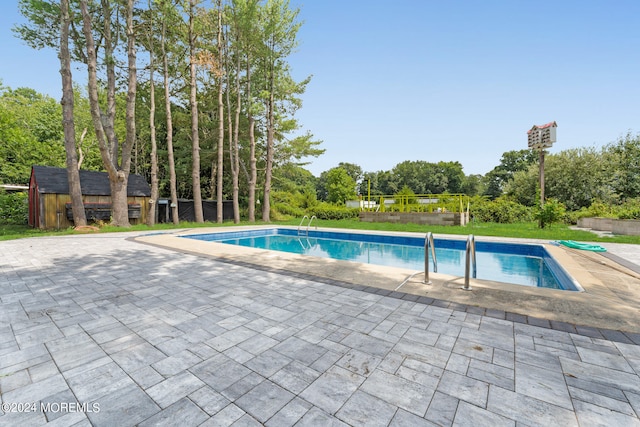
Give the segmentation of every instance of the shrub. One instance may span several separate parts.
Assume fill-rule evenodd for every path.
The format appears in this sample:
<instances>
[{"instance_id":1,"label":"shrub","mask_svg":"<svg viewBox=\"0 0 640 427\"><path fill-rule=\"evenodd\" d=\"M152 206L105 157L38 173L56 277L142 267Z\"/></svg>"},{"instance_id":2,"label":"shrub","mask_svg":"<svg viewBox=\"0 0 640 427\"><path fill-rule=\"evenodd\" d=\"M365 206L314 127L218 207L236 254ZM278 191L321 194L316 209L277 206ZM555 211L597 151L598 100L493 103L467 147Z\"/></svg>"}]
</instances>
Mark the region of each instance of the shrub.
<instances>
[{"instance_id":1,"label":"shrub","mask_svg":"<svg viewBox=\"0 0 640 427\"><path fill-rule=\"evenodd\" d=\"M317 219L328 220L334 220L349 219L358 218L360 210L357 208L347 208L342 206L338 206L327 203L319 203L312 208L308 210L308 215L311 216L315 215Z\"/></svg>"},{"instance_id":2,"label":"shrub","mask_svg":"<svg viewBox=\"0 0 640 427\"><path fill-rule=\"evenodd\" d=\"M547 225L560 221L564 217L566 210L565 205L555 199L551 198L546 200L543 207L538 206L534 208L534 217L539 223L541 228L543 228Z\"/></svg>"},{"instance_id":3,"label":"shrub","mask_svg":"<svg viewBox=\"0 0 640 427\"><path fill-rule=\"evenodd\" d=\"M17 192L15 193L0 193L0 223L7 224L22 225L26 225L28 221L28 193L24 192Z\"/></svg>"},{"instance_id":4,"label":"shrub","mask_svg":"<svg viewBox=\"0 0 640 427\"><path fill-rule=\"evenodd\" d=\"M635 198L627 200L618 210L617 215L618 219L640 219L640 199Z\"/></svg>"},{"instance_id":5,"label":"shrub","mask_svg":"<svg viewBox=\"0 0 640 427\"><path fill-rule=\"evenodd\" d=\"M475 220L482 222L509 223L527 222L532 220L531 208L528 207L503 197L500 197L492 201L478 197L473 199L471 206L471 214Z\"/></svg>"},{"instance_id":6,"label":"shrub","mask_svg":"<svg viewBox=\"0 0 640 427\"><path fill-rule=\"evenodd\" d=\"M286 217L301 217L305 215L305 211L302 209L283 202L276 202L271 207L272 212L275 214L275 219L281 220L282 219L289 219Z\"/></svg>"}]
</instances>

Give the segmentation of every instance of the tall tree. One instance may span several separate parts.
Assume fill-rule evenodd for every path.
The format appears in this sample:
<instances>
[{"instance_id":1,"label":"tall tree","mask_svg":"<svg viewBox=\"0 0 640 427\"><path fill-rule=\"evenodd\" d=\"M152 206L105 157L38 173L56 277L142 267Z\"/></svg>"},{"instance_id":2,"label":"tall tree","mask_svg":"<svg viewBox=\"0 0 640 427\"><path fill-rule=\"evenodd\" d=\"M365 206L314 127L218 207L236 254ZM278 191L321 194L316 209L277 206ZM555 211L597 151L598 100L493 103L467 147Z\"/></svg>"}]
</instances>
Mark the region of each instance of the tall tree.
<instances>
[{"instance_id":1,"label":"tall tree","mask_svg":"<svg viewBox=\"0 0 640 427\"><path fill-rule=\"evenodd\" d=\"M189 102L191 113L191 129L192 151L192 171L191 175L193 192L195 222L204 223L201 188L200 173L200 152L198 114L197 87L197 77L196 73L197 57L197 36L195 26L197 0L190 0L188 13L189 25L188 35L189 41L190 75L190 82L189 80L190 92Z\"/></svg>"},{"instance_id":2,"label":"tall tree","mask_svg":"<svg viewBox=\"0 0 640 427\"><path fill-rule=\"evenodd\" d=\"M222 7L222 0L218 0L217 5L218 9L217 14L217 60L219 69L218 76L218 119L219 123L218 132L217 159L217 192L216 196L217 202L217 223L223 223L223 177L224 155L224 111L223 90L224 62L223 57L224 53L223 40Z\"/></svg>"},{"instance_id":3,"label":"tall tree","mask_svg":"<svg viewBox=\"0 0 640 427\"><path fill-rule=\"evenodd\" d=\"M266 114L265 124L267 136L266 145L266 159L264 189L262 209L262 219L266 222L270 221L270 196L274 157L276 129L277 124L276 117L276 93L279 89L277 86L286 71L285 58L291 54L297 45L296 36L301 24L296 21L300 9L290 10L288 0L267 0L264 9L264 40L265 54L264 52L266 82L264 99Z\"/></svg>"},{"instance_id":4,"label":"tall tree","mask_svg":"<svg viewBox=\"0 0 640 427\"><path fill-rule=\"evenodd\" d=\"M128 178L131 165L131 154L135 138L135 102L137 78L136 67L135 35L133 25L133 0L127 0L125 7L127 50L127 72L126 135L124 144L120 147L115 131L116 105L115 101L116 87L115 66L116 63L114 41L112 30L112 5L106 0L101 0L101 11L103 22L103 29L104 51L107 80L107 112L103 114L99 100L99 91L97 73L97 57L96 44L94 40L92 16L89 11L87 0L79 0L83 23L83 31L85 38L88 75L88 91L94 127L104 165L109 177L111 192L112 214L112 225L126 227L130 226L128 215L127 192Z\"/></svg>"},{"instance_id":5,"label":"tall tree","mask_svg":"<svg viewBox=\"0 0 640 427\"><path fill-rule=\"evenodd\" d=\"M154 26L152 6L152 0L148 0L149 15L149 19L147 36L149 56L149 88L150 94L149 119L150 133L151 151L150 155L151 165L151 197L150 204L147 216L147 224L151 226L155 224L156 216L156 207L159 194L158 179L158 162L155 117L156 104L155 103L155 87L154 80L155 62L154 39Z\"/></svg>"},{"instance_id":6,"label":"tall tree","mask_svg":"<svg viewBox=\"0 0 640 427\"><path fill-rule=\"evenodd\" d=\"M514 150L503 153L499 165L485 175L486 189L485 194L492 198L496 198L502 195L505 189L506 184L513 179L515 173L519 171L526 171L531 164L537 163L538 159L538 155L536 151L527 149L521 150Z\"/></svg>"},{"instance_id":7,"label":"tall tree","mask_svg":"<svg viewBox=\"0 0 640 427\"><path fill-rule=\"evenodd\" d=\"M61 65L60 71L62 79L62 116L65 144L67 173L74 225L78 228L87 224L82 195L81 184L80 180L78 158L76 150L76 139L74 119L74 99L73 82L71 70L71 59L69 49L69 29L70 25L69 0L61 0L60 5L60 39L59 58Z\"/></svg>"},{"instance_id":8,"label":"tall tree","mask_svg":"<svg viewBox=\"0 0 640 427\"><path fill-rule=\"evenodd\" d=\"M177 182L174 153L173 140L173 123L171 101L170 78L169 62L168 58L166 37L167 33L167 22L174 22L174 18L177 14L173 5L169 0L162 1L162 11L161 49L163 72L163 77L165 104L166 128L167 158L168 156L170 183L169 181L172 218L172 222L177 225L179 222L179 216L177 190Z\"/></svg>"}]
</instances>

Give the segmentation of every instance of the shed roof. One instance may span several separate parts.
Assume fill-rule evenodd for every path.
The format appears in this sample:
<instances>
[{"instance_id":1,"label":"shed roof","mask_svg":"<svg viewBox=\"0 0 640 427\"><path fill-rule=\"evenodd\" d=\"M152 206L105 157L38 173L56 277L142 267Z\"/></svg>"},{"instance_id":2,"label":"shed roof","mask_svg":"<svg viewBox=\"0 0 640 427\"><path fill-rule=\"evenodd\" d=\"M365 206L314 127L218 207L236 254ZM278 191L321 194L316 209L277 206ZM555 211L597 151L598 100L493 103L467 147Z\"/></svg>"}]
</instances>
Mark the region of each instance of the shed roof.
<instances>
[{"instance_id":1,"label":"shed roof","mask_svg":"<svg viewBox=\"0 0 640 427\"><path fill-rule=\"evenodd\" d=\"M34 165L32 168L32 174L34 177L40 193L51 194L68 194L69 192L67 169L47 166L38 166ZM102 172L83 170L79 170L82 194L85 195L111 195L108 173ZM127 197L148 197L152 194L150 188L144 177L134 174L130 174L128 180Z\"/></svg>"}]
</instances>

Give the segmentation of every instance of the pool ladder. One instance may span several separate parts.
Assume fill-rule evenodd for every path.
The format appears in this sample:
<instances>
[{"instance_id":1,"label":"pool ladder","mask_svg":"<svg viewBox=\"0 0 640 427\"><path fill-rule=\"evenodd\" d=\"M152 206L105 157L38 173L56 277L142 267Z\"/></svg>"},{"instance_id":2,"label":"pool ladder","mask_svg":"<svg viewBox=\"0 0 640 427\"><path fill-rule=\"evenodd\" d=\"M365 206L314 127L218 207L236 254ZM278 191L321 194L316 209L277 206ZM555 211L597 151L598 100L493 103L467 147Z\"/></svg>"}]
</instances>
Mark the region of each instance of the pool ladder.
<instances>
[{"instance_id":1,"label":"pool ladder","mask_svg":"<svg viewBox=\"0 0 640 427\"><path fill-rule=\"evenodd\" d=\"M433 261L433 271L437 273L437 261L435 249L434 240L432 232L428 232L425 237L424 250L425 254L424 263L424 278L423 283L428 284L432 283L429 278L429 249L432 255Z\"/></svg>"},{"instance_id":2,"label":"pool ladder","mask_svg":"<svg viewBox=\"0 0 640 427\"><path fill-rule=\"evenodd\" d=\"M473 234L468 235L465 252L465 267L464 286L460 289L467 290L472 290L470 283L470 275L475 279L477 275L476 251L475 238ZM429 254L431 251L431 256L433 259L433 271L437 273L437 261L433 236L431 232L426 233L424 248L425 252L424 278L423 283L428 284L432 283L429 278Z\"/></svg>"},{"instance_id":3,"label":"pool ladder","mask_svg":"<svg viewBox=\"0 0 640 427\"><path fill-rule=\"evenodd\" d=\"M469 282L470 280L470 271L472 267L472 277L476 278L477 274L476 257L476 248L474 234L468 235L465 253L465 267L464 286L460 289L467 290L472 290Z\"/></svg>"},{"instance_id":4,"label":"pool ladder","mask_svg":"<svg viewBox=\"0 0 640 427\"><path fill-rule=\"evenodd\" d=\"M306 226L305 234L307 237L309 233L309 229L311 224L314 219L318 219L317 218L314 214L310 219L307 215L304 215L297 229L297 233L299 236L302 235L301 230L301 228L306 218L307 220L308 218L308 222ZM316 229L317 231L317 227L316 225Z\"/></svg>"}]
</instances>

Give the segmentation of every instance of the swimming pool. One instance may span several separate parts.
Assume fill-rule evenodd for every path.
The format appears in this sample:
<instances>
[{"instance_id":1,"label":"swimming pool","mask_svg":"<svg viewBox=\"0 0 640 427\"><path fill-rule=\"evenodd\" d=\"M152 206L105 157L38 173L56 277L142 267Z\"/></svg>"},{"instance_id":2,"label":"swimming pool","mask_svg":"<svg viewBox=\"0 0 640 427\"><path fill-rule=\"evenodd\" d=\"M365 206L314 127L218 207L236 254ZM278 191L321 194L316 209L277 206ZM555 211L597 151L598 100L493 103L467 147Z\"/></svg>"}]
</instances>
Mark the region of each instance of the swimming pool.
<instances>
[{"instance_id":1,"label":"swimming pool","mask_svg":"<svg viewBox=\"0 0 640 427\"><path fill-rule=\"evenodd\" d=\"M181 237L312 256L403 268L420 271L424 271L424 238L404 236L310 230L308 234L300 235L296 229L270 228L241 231L188 235ZM543 245L481 241L476 243L477 269L477 278L487 280L536 287L575 291L579 290L579 286L545 249ZM457 276L464 276L465 251L466 241L460 240L434 239L439 273Z\"/></svg>"}]
</instances>

